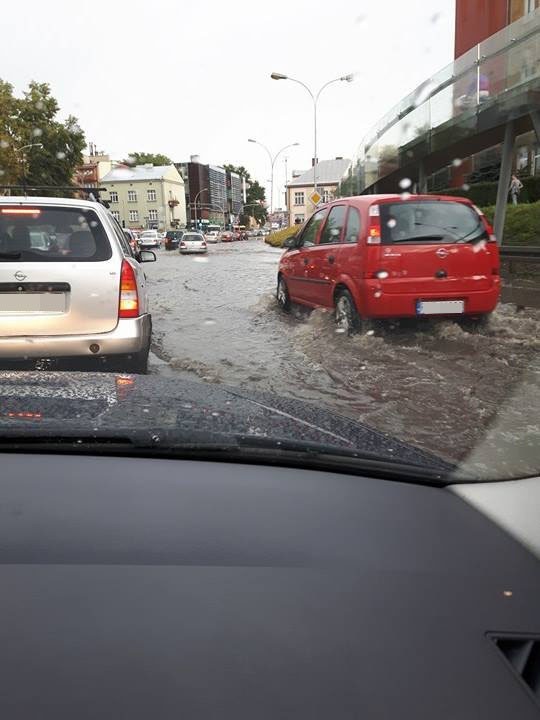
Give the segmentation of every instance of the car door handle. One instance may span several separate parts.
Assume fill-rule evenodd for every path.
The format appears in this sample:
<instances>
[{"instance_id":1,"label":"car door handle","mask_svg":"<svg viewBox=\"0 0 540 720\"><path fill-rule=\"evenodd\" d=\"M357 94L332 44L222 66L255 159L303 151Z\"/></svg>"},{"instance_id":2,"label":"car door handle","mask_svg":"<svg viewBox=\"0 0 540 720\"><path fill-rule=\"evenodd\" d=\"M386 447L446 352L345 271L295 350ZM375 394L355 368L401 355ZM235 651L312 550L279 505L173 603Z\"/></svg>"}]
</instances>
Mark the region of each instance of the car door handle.
<instances>
[{"instance_id":1,"label":"car door handle","mask_svg":"<svg viewBox=\"0 0 540 720\"><path fill-rule=\"evenodd\" d=\"M330 254L327 258L329 263L332 264L335 262L335 256L331 255Z\"/></svg>"}]
</instances>

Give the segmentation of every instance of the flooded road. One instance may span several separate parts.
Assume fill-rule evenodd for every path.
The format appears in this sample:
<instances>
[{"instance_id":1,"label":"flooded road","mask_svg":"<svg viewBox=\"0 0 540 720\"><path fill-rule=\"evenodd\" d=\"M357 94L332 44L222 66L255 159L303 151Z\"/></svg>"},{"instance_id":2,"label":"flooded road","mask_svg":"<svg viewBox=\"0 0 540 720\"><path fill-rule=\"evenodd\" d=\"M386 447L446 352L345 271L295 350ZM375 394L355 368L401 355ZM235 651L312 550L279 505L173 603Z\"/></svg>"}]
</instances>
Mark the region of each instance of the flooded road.
<instances>
[{"instance_id":1,"label":"flooded road","mask_svg":"<svg viewBox=\"0 0 540 720\"><path fill-rule=\"evenodd\" d=\"M144 266L149 279L155 337L150 372L236 386L297 398L326 407L450 459L461 460L475 448L481 462L481 447L486 447L501 456L501 463L511 452L517 438L531 448L538 443L540 395L539 386L540 310L516 311L512 305L500 305L487 327L480 331L466 330L451 320L385 322L376 327L374 333L350 338L337 333L331 313L318 310L308 314L296 308L289 316L279 311L274 298L277 266L281 252L253 239L244 243L210 245L207 257L181 256L176 252L160 251L157 263Z\"/></svg>"}]
</instances>

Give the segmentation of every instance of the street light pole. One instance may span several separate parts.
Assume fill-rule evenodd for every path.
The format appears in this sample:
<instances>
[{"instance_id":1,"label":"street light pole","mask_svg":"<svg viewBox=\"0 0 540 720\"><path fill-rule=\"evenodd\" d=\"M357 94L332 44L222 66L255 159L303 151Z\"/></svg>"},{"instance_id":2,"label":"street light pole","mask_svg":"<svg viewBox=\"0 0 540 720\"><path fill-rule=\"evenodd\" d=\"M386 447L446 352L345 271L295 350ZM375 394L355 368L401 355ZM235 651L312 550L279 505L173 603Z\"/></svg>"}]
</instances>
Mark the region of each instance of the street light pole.
<instances>
[{"instance_id":1,"label":"street light pole","mask_svg":"<svg viewBox=\"0 0 540 720\"><path fill-rule=\"evenodd\" d=\"M208 191L208 188L203 188L196 194L194 202L195 212L195 229L197 229L197 202L198 198L203 192Z\"/></svg>"},{"instance_id":2,"label":"street light pole","mask_svg":"<svg viewBox=\"0 0 540 720\"><path fill-rule=\"evenodd\" d=\"M289 80L302 86L309 94L312 100L314 113L313 119L314 125L314 147L313 170L313 177L314 191L317 191L317 166L318 162L317 153L317 111L318 101L322 91L330 85L337 82L352 82L354 79L354 74L349 74L326 82L315 94L308 85L301 81L281 73L273 72L270 77L275 80Z\"/></svg>"},{"instance_id":3,"label":"street light pole","mask_svg":"<svg viewBox=\"0 0 540 720\"><path fill-rule=\"evenodd\" d=\"M257 144L264 148L267 153L270 160L271 172L270 185L271 183L270 198L270 214L273 210L273 196L274 174L274 166L277 159L280 154L285 150L291 147L297 146L300 144L297 142L287 145L283 147L273 156L267 146L260 142L249 137L248 142Z\"/></svg>"},{"instance_id":4,"label":"street light pole","mask_svg":"<svg viewBox=\"0 0 540 720\"><path fill-rule=\"evenodd\" d=\"M23 189L25 196L27 191L26 182L26 156L23 151L30 148L37 147L43 147L43 143L32 143L23 146L19 148L15 148L14 151L16 153L22 152L21 159L22 170L23 182Z\"/></svg>"}]
</instances>

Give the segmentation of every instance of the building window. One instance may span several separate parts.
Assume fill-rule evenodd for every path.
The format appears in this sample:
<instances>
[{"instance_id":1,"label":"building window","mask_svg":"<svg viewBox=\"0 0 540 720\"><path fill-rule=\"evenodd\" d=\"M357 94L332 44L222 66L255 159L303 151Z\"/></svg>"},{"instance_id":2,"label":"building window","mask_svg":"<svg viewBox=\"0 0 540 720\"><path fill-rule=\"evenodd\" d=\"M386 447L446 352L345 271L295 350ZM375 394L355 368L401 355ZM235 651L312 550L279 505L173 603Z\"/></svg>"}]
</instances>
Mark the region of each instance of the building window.
<instances>
[{"instance_id":1,"label":"building window","mask_svg":"<svg viewBox=\"0 0 540 720\"><path fill-rule=\"evenodd\" d=\"M128 190L127 197L128 195L128 202L137 202L137 192L133 190Z\"/></svg>"},{"instance_id":2,"label":"building window","mask_svg":"<svg viewBox=\"0 0 540 720\"><path fill-rule=\"evenodd\" d=\"M536 9L540 7L540 0L510 0L510 23L513 23L525 15L532 12Z\"/></svg>"},{"instance_id":3,"label":"building window","mask_svg":"<svg viewBox=\"0 0 540 720\"><path fill-rule=\"evenodd\" d=\"M118 193L115 191L111 191L110 194L110 202L113 203L118 203Z\"/></svg>"},{"instance_id":4,"label":"building window","mask_svg":"<svg viewBox=\"0 0 540 720\"><path fill-rule=\"evenodd\" d=\"M120 215L119 211L114 210L110 212L116 221L120 222Z\"/></svg>"},{"instance_id":5,"label":"building window","mask_svg":"<svg viewBox=\"0 0 540 720\"><path fill-rule=\"evenodd\" d=\"M139 215L137 210L130 210L129 213L129 221L132 222L138 222L139 220Z\"/></svg>"},{"instance_id":6,"label":"building window","mask_svg":"<svg viewBox=\"0 0 540 720\"><path fill-rule=\"evenodd\" d=\"M302 191L298 191L294 193L294 205L304 205L305 203L305 193Z\"/></svg>"},{"instance_id":7,"label":"building window","mask_svg":"<svg viewBox=\"0 0 540 720\"><path fill-rule=\"evenodd\" d=\"M322 192L322 203L326 203L330 202L333 198L333 193L328 189L324 189Z\"/></svg>"},{"instance_id":8,"label":"building window","mask_svg":"<svg viewBox=\"0 0 540 720\"><path fill-rule=\"evenodd\" d=\"M151 209L149 210L148 219L151 221L157 221L158 219L158 214L157 209Z\"/></svg>"},{"instance_id":9,"label":"building window","mask_svg":"<svg viewBox=\"0 0 540 720\"><path fill-rule=\"evenodd\" d=\"M157 200L156 191L155 189L148 189L147 192L147 200L150 202L154 202Z\"/></svg>"}]
</instances>

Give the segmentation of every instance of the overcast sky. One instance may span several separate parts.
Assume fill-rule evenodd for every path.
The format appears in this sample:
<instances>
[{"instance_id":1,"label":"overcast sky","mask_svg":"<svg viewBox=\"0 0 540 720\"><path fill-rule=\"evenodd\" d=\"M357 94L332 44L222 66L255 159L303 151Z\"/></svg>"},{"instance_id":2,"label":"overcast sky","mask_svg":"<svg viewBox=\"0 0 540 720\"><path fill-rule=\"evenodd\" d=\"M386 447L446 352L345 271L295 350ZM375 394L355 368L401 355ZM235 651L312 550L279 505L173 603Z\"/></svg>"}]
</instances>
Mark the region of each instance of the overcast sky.
<instances>
[{"instance_id":1,"label":"overcast sky","mask_svg":"<svg viewBox=\"0 0 540 720\"><path fill-rule=\"evenodd\" d=\"M264 184L270 177L268 157L260 147L246 142L249 136L265 143L274 153L288 143L299 142L301 146L287 150L289 177L292 169L308 169L313 152L313 111L308 93L293 82L270 80L270 72L278 71L302 80L316 90L329 79L353 72L357 74L354 84L336 83L324 91L319 102L319 158L350 157L369 128L401 98L453 59L455 0L330 0L275 0L267 3L211 0L190 3L179 0L93 0L87 3L70 0L26 0L25 4L3 3L0 54L0 76L13 84L18 94L31 79L50 83L63 115L76 114L88 140L120 160L131 151L163 152L177 162L199 153L202 162L243 164ZM286 168L281 159L276 162L276 207Z\"/></svg>"}]
</instances>

